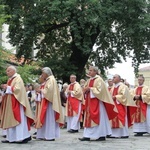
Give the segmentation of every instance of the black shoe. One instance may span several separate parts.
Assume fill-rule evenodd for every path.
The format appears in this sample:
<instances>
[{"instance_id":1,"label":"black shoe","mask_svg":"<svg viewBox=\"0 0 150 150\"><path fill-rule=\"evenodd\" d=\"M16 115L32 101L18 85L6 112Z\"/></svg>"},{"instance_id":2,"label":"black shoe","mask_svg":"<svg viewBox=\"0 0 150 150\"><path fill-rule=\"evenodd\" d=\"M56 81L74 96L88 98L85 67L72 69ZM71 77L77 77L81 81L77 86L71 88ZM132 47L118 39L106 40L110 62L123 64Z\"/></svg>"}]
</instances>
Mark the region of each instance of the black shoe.
<instances>
[{"instance_id":1,"label":"black shoe","mask_svg":"<svg viewBox=\"0 0 150 150\"><path fill-rule=\"evenodd\" d=\"M10 143L10 142L6 140L3 140L0 142L5 143Z\"/></svg>"},{"instance_id":2,"label":"black shoe","mask_svg":"<svg viewBox=\"0 0 150 150\"><path fill-rule=\"evenodd\" d=\"M33 135L36 135L37 133L38 132L34 132Z\"/></svg>"},{"instance_id":3,"label":"black shoe","mask_svg":"<svg viewBox=\"0 0 150 150\"><path fill-rule=\"evenodd\" d=\"M3 140L0 142L5 143L16 143L14 142L10 142L6 140Z\"/></svg>"},{"instance_id":4,"label":"black shoe","mask_svg":"<svg viewBox=\"0 0 150 150\"><path fill-rule=\"evenodd\" d=\"M81 141L90 141L90 138L84 137L82 138L77 138Z\"/></svg>"},{"instance_id":5,"label":"black shoe","mask_svg":"<svg viewBox=\"0 0 150 150\"><path fill-rule=\"evenodd\" d=\"M75 130L71 129L67 132L72 133L77 133L78 131L79 130Z\"/></svg>"},{"instance_id":6,"label":"black shoe","mask_svg":"<svg viewBox=\"0 0 150 150\"><path fill-rule=\"evenodd\" d=\"M25 144L29 142L25 139L26 140L14 142L17 144Z\"/></svg>"},{"instance_id":7,"label":"black shoe","mask_svg":"<svg viewBox=\"0 0 150 150\"><path fill-rule=\"evenodd\" d=\"M6 138L6 135L1 136L4 138Z\"/></svg>"},{"instance_id":8,"label":"black shoe","mask_svg":"<svg viewBox=\"0 0 150 150\"><path fill-rule=\"evenodd\" d=\"M94 141L105 141L107 139L104 137L99 137L99 138Z\"/></svg>"},{"instance_id":9,"label":"black shoe","mask_svg":"<svg viewBox=\"0 0 150 150\"><path fill-rule=\"evenodd\" d=\"M27 143L32 140L31 136L21 141L14 142L17 144L23 144Z\"/></svg>"},{"instance_id":10,"label":"black shoe","mask_svg":"<svg viewBox=\"0 0 150 150\"><path fill-rule=\"evenodd\" d=\"M108 136L107 134L106 138L117 138L113 136Z\"/></svg>"},{"instance_id":11,"label":"black shoe","mask_svg":"<svg viewBox=\"0 0 150 150\"><path fill-rule=\"evenodd\" d=\"M111 135L107 135L106 138L110 138Z\"/></svg>"},{"instance_id":12,"label":"black shoe","mask_svg":"<svg viewBox=\"0 0 150 150\"><path fill-rule=\"evenodd\" d=\"M55 141L55 139L46 139L43 141Z\"/></svg>"},{"instance_id":13,"label":"black shoe","mask_svg":"<svg viewBox=\"0 0 150 150\"><path fill-rule=\"evenodd\" d=\"M135 136L143 136L143 133L137 133L135 134L133 135Z\"/></svg>"},{"instance_id":14,"label":"black shoe","mask_svg":"<svg viewBox=\"0 0 150 150\"><path fill-rule=\"evenodd\" d=\"M129 136L121 136L121 138L129 138Z\"/></svg>"}]
</instances>

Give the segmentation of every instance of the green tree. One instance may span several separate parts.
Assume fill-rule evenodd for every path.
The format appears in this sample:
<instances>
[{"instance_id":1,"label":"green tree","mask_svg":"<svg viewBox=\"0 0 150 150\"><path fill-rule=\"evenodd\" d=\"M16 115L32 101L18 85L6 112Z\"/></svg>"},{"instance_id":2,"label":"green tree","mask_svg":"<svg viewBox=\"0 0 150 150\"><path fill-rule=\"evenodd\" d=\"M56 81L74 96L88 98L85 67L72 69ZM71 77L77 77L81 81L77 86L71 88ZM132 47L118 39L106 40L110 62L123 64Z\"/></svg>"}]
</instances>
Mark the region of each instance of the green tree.
<instances>
[{"instance_id":1,"label":"green tree","mask_svg":"<svg viewBox=\"0 0 150 150\"><path fill-rule=\"evenodd\" d=\"M33 47L39 51L37 56L38 60L42 60L46 65L51 67L54 73L58 78L62 78L66 81L70 73L76 73L79 78L80 78L88 61L93 62L100 68L103 73L106 68L111 68L115 62L121 62L121 58L126 59L126 56L132 57L133 61L133 66L137 69L140 62L149 62L150 28L150 4L149 0L25 0L14 0L16 1L3 0L5 6L7 5L6 13L12 17L7 20L7 22L10 26L9 31L10 42L15 46L17 46L18 52L17 56L19 57L23 54L26 58L30 58ZM97 46L93 52L93 46Z\"/></svg>"}]
</instances>

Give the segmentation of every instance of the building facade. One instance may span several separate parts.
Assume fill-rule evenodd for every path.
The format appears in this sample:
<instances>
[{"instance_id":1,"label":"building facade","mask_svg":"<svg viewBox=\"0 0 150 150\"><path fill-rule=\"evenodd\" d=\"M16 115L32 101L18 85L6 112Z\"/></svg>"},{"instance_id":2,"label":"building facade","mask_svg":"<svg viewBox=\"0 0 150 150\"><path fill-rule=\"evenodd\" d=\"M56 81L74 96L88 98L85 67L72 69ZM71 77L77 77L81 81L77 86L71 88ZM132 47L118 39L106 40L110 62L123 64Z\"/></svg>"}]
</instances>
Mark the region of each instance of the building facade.
<instances>
[{"instance_id":1,"label":"building facade","mask_svg":"<svg viewBox=\"0 0 150 150\"><path fill-rule=\"evenodd\" d=\"M144 85L146 85L150 87L150 64L149 66L141 68L140 70L139 68L139 75L143 75L145 79ZM138 82L136 77L135 80L135 86L138 85Z\"/></svg>"}]
</instances>

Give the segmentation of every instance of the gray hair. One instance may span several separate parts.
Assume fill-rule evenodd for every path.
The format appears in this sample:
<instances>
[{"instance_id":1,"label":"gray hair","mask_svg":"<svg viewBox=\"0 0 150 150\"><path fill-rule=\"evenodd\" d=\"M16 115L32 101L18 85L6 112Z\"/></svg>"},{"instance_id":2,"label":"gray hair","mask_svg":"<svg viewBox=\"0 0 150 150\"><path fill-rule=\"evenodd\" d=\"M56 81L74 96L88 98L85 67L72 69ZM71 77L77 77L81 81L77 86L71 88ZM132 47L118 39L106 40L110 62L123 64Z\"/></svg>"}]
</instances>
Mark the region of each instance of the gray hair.
<instances>
[{"instance_id":1,"label":"gray hair","mask_svg":"<svg viewBox=\"0 0 150 150\"><path fill-rule=\"evenodd\" d=\"M48 67L44 67L42 70L42 72L47 74L48 76L53 75L53 74L50 68Z\"/></svg>"},{"instance_id":2,"label":"gray hair","mask_svg":"<svg viewBox=\"0 0 150 150\"><path fill-rule=\"evenodd\" d=\"M9 66L7 67L15 71L16 74L17 70L16 67L11 65L12 66Z\"/></svg>"},{"instance_id":3,"label":"gray hair","mask_svg":"<svg viewBox=\"0 0 150 150\"><path fill-rule=\"evenodd\" d=\"M65 82L62 87L65 88L69 87L68 86L67 82L66 84Z\"/></svg>"},{"instance_id":4,"label":"gray hair","mask_svg":"<svg viewBox=\"0 0 150 150\"><path fill-rule=\"evenodd\" d=\"M40 84L36 83L34 85L34 89L36 89L40 87Z\"/></svg>"},{"instance_id":5,"label":"gray hair","mask_svg":"<svg viewBox=\"0 0 150 150\"><path fill-rule=\"evenodd\" d=\"M96 66L90 66L90 68L91 68L98 74L100 74L100 71L98 67Z\"/></svg>"}]
</instances>

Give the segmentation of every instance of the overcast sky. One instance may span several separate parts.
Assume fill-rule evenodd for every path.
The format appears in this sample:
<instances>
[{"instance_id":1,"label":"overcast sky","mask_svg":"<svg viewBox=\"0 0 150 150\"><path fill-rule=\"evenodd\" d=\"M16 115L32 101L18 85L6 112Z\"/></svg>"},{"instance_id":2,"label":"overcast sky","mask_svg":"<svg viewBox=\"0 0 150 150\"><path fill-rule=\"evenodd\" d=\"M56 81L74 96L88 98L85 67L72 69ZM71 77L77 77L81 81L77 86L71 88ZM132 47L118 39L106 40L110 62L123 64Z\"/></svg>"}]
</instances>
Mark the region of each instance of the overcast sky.
<instances>
[{"instance_id":1,"label":"overcast sky","mask_svg":"<svg viewBox=\"0 0 150 150\"><path fill-rule=\"evenodd\" d=\"M118 74L122 77L120 78L126 79L126 80L129 84L134 85L134 79L135 77L134 72L134 68L132 66L130 57L129 59L128 57L127 62L120 63L116 63L114 67L116 68L110 69L109 68L108 72L113 75L116 74ZM150 65L150 64L142 64L141 63L140 68Z\"/></svg>"}]
</instances>

